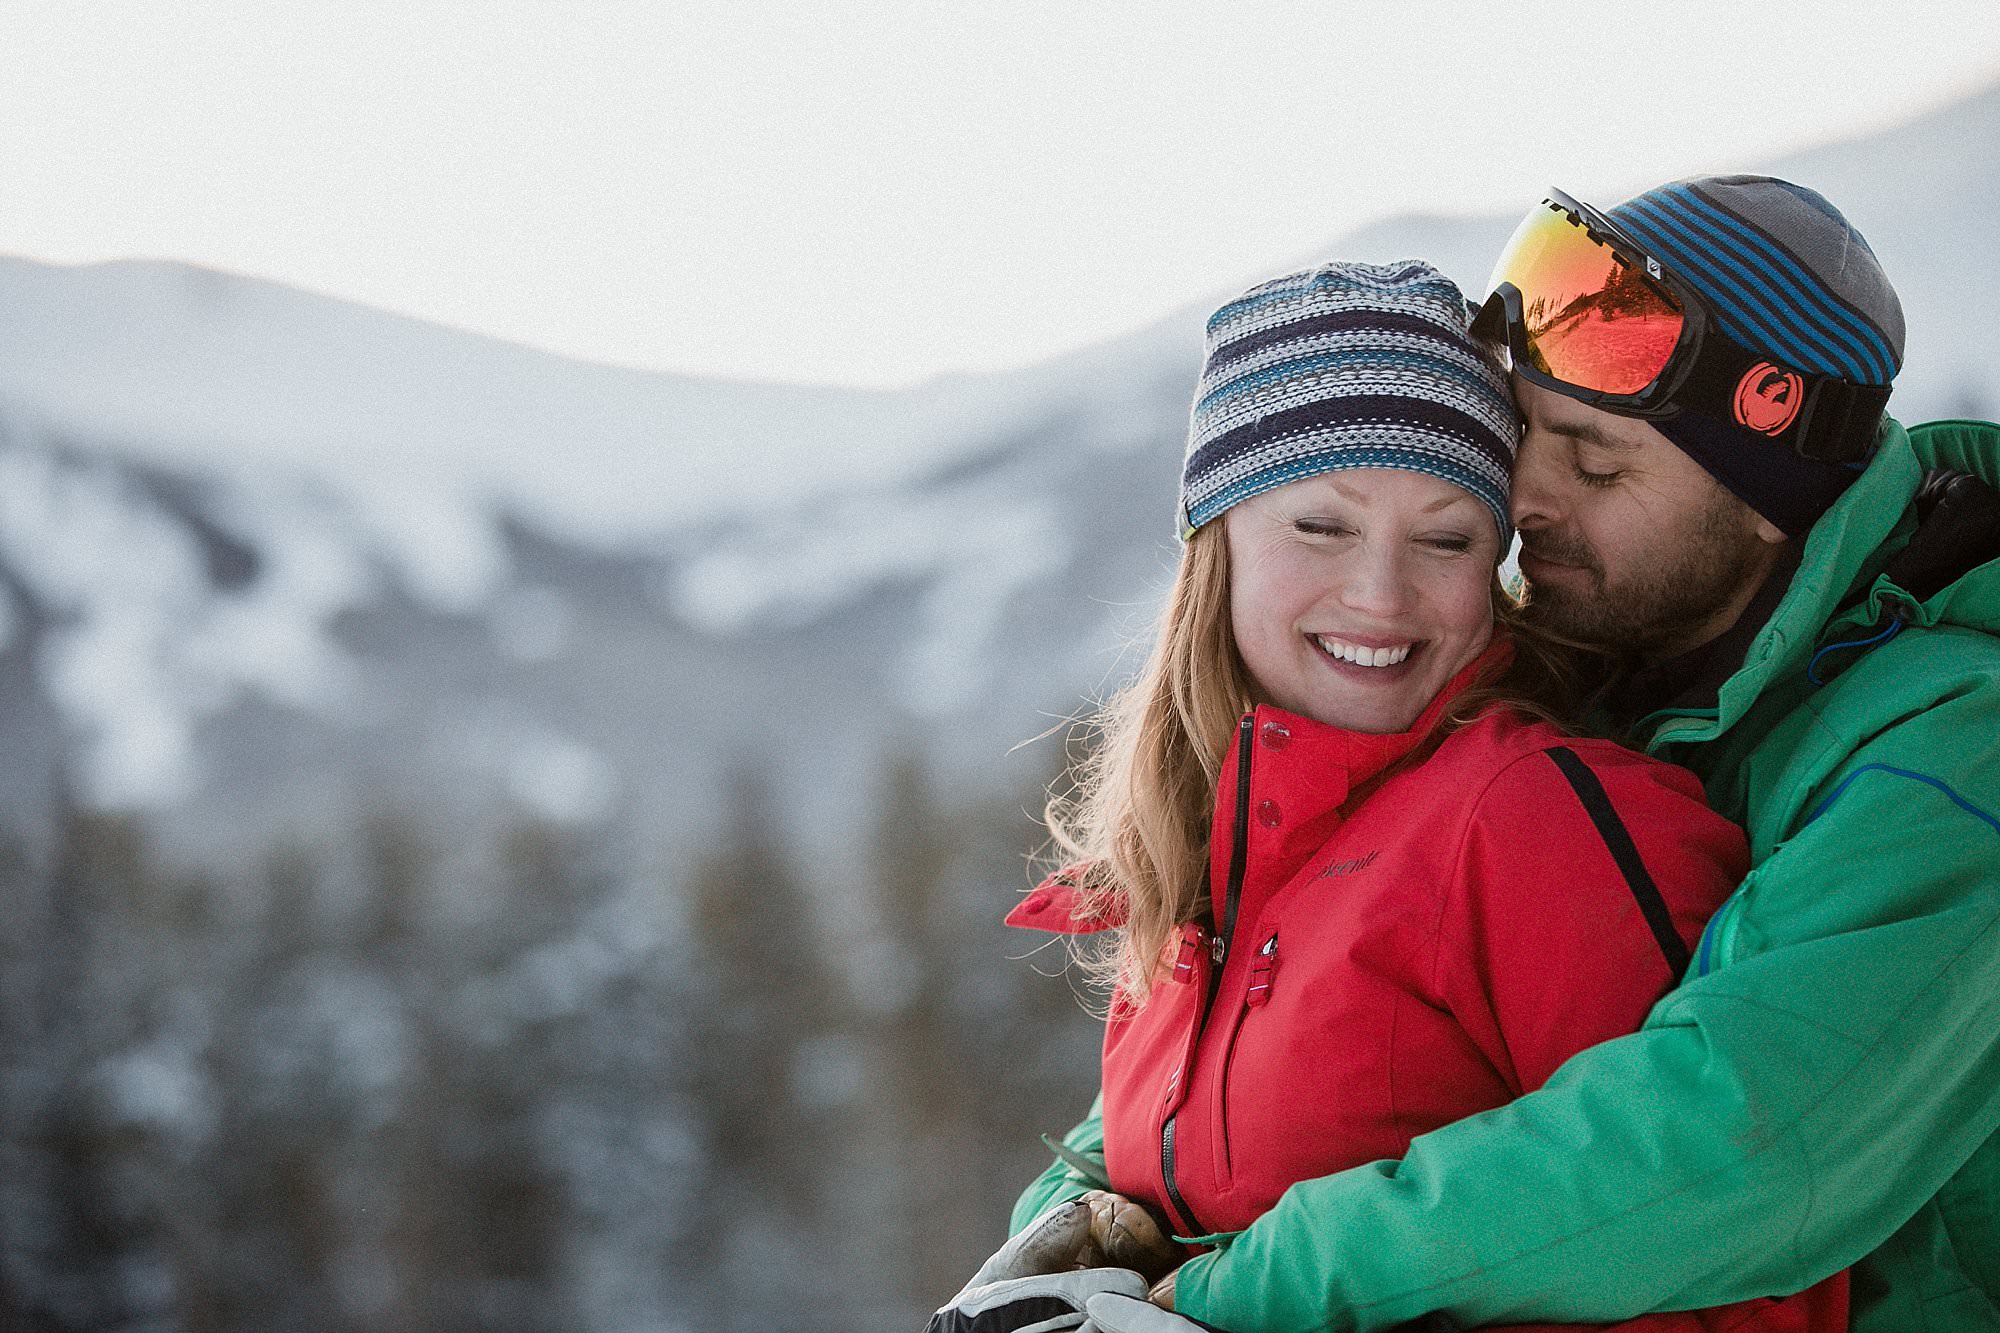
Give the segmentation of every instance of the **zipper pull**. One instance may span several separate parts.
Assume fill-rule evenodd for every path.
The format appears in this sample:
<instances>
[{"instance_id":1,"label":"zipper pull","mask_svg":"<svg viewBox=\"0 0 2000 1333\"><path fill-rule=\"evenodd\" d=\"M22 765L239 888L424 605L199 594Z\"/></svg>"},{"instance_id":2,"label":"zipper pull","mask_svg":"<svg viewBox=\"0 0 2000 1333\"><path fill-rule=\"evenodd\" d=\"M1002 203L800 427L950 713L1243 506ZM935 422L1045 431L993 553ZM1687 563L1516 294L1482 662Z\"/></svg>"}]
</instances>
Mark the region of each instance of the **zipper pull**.
<instances>
[{"instance_id":1,"label":"zipper pull","mask_svg":"<svg viewBox=\"0 0 2000 1333\"><path fill-rule=\"evenodd\" d=\"M1199 923L1190 922L1183 925L1180 944L1172 973L1173 982L1187 984L1193 980L1203 931Z\"/></svg>"},{"instance_id":2,"label":"zipper pull","mask_svg":"<svg viewBox=\"0 0 2000 1333\"><path fill-rule=\"evenodd\" d=\"M1247 1006L1260 1007L1268 1002L1276 966L1278 937L1275 932L1259 949L1252 963L1249 988L1246 998Z\"/></svg>"},{"instance_id":3,"label":"zipper pull","mask_svg":"<svg viewBox=\"0 0 2000 1333\"><path fill-rule=\"evenodd\" d=\"M1210 938L1209 948L1212 964L1219 969L1224 962L1227 952L1227 944L1222 935L1218 934Z\"/></svg>"}]
</instances>

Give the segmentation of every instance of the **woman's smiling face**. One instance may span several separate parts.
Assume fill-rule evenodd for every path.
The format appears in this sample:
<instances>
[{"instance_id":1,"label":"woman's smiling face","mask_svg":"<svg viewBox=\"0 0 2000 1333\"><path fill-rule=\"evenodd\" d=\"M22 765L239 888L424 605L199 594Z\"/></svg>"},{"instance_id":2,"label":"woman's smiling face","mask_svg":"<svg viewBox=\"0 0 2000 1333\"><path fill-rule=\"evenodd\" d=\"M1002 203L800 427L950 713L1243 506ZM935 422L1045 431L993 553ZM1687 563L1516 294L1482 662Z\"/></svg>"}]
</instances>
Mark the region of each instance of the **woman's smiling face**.
<instances>
[{"instance_id":1,"label":"woman's smiling face","mask_svg":"<svg viewBox=\"0 0 2000 1333\"><path fill-rule=\"evenodd\" d=\"M1489 510L1468 491L1440 478L1401 469L1366 468L1323 472L1236 503L1222 516L1230 564L1230 612L1234 641L1260 701L1337 727L1374 734L1406 731L1446 683L1484 650L1493 636L1492 587L1500 554L1498 530Z\"/></svg>"}]
</instances>

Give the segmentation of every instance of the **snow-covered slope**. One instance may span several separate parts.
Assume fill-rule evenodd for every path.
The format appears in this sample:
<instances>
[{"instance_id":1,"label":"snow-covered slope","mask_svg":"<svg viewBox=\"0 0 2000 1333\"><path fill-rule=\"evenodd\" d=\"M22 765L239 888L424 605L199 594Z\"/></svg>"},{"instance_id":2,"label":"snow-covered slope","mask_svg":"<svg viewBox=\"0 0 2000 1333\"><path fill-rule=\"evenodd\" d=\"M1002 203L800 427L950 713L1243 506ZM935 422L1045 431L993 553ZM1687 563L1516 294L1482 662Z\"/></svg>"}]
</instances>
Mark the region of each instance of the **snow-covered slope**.
<instances>
[{"instance_id":1,"label":"snow-covered slope","mask_svg":"<svg viewBox=\"0 0 2000 1333\"><path fill-rule=\"evenodd\" d=\"M1187 329L1164 327L1122 345L1016 375L941 381L904 393L703 381L589 365L262 282L168 264L113 264L73 270L0 259L0 561L13 576L15 597L0 602L0 637L26 653L76 737L72 782L96 803L160 808L188 798L217 769L255 769L255 756L202 756L196 733L249 701L351 733L384 686L383 664L360 659L337 627L387 603L409 602L416 623L481 622L491 635L467 652L552 662L593 651L558 593L521 568L522 536L642 571L617 616L656 632L716 639L798 631L887 587L922 588L866 673L891 701L923 715L963 704L1006 666L987 643L1012 592L1053 579L1075 550L1060 512L1068 460L1041 478L1008 476L1007 458L1054 432L1087 459L1172 434L1156 415L1186 377L1160 344L1186 345ZM513 722L471 727L516 737L472 747L463 762L489 772L527 774L510 791L552 816L598 813L617 784L596 751L531 719L541 705L522 703ZM684 703L683 682L657 678L628 707L658 718L661 691ZM444 734L459 699L402 705ZM818 698L811 673L766 686ZM1172 394L1157 379L1159 361L1174 364Z\"/></svg>"},{"instance_id":2,"label":"snow-covered slope","mask_svg":"<svg viewBox=\"0 0 2000 1333\"><path fill-rule=\"evenodd\" d=\"M1113 678L1123 632L1143 622L1170 561L1173 481L1207 299L1132 337L1016 374L948 379L902 393L708 381L589 365L255 280L158 262L60 268L0 258L0 664L0 734L30 737L72 790L94 803L174 812L185 839L262 830L406 789L448 804L489 802L583 822L625 814L683 835L697 828L719 770L780 770L808 839L840 839L885 754L912 747L967 783L1016 787L1054 762L1052 746L1003 762L1008 747ZM2000 409L1999 267L1985 243L2000 200L2000 88L1898 131L1759 166L1821 188L1863 226L1905 296L1910 362L1893 406L1906 418ZM1326 252L1374 259L1421 253L1473 288L1515 218L1395 218L1334 242Z\"/></svg>"},{"instance_id":3,"label":"snow-covered slope","mask_svg":"<svg viewBox=\"0 0 2000 1333\"><path fill-rule=\"evenodd\" d=\"M176 467L289 472L387 508L410 490L515 512L552 531L595 542L642 536L688 518L790 501L828 486L867 485L947 461L1013 420L1067 377L1061 366L1012 377L947 380L905 393L692 379L583 363L255 279L170 263L130 262L68 268L0 258L0 391L14 413L146 460Z\"/></svg>"}]
</instances>

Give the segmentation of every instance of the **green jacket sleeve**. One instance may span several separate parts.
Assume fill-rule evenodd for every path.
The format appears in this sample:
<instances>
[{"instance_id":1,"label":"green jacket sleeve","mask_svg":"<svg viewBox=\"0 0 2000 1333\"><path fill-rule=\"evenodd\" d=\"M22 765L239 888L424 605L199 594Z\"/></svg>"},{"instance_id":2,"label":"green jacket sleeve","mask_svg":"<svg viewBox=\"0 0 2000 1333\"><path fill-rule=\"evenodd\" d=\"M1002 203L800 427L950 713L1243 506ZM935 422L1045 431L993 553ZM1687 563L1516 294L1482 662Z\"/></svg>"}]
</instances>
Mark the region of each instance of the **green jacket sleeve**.
<instances>
[{"instance_id":1,"label":"green jacket sleeve","mask_svg":"<svg viewBox=\"0 0 2000 1333\"><path fill-rule=\"evenodd\" d=\"M1641 1032L1578 1053L1537 1093L1416 1139L1405 1157L1298 1184L1227 1248L1189 1261L1176 1283L1180 1310L1230 1333L1377 1330L1442 1309L1469 1326L1542 1320L1595 1323L1795 1291L1862 1259L1928 1202L2000 1124L2000 774L1990 690L1983 706L1933 708L1923 728L1895 727L1855 753L1802 802L1800 826L1759 864L1713 922L1687 982L1657 1005Z\"/></svg>"},{"instance_id":2,"label":"green jacket sleeve","mask_svg":"<svg viewBox=\"0 0 2000 1333\"><path fill-rule=\"evenodd\" d=\"M1023 1192L1014 1206L1009 1225L1009 1236L1017 1234L1031 1221L1052 1207L1103 1186L1102 1179L1093 1179L1059 1155ZM1103 1158L1102 1093L1094 1100L1086 1118L1065 1135L1061 1142L1070 1153L1101 1165Z\"/></svg>"}]
</instances>

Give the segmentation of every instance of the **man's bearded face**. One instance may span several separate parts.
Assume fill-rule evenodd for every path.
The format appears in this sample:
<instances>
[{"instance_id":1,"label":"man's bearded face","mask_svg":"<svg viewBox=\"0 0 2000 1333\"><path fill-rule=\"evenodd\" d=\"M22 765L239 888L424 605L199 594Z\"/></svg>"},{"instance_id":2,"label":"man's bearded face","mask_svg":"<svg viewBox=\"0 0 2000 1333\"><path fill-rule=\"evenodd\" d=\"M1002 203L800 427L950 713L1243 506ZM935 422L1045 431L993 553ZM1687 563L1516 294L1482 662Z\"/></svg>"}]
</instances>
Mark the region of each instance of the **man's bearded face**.
<instances>
[{"instance_id":1,"label":"man's bearded face","mask_svg":"<svg viewBox=\"0 0 2000 1333\"><path fill-rule=\"evenodd\" d=\"M1527 426L1514 470L1513 516L1522 540L1521 568L1531 587L1530 621L1571 639L1658 659L1694 649L1728 629L1770 569L1782 535L1649 424L1600 411L1516 379L1515 388Z\"/></svg>"}]
</instances>

